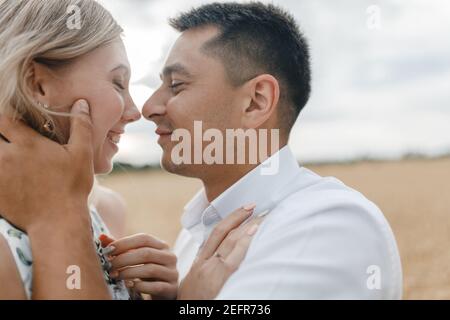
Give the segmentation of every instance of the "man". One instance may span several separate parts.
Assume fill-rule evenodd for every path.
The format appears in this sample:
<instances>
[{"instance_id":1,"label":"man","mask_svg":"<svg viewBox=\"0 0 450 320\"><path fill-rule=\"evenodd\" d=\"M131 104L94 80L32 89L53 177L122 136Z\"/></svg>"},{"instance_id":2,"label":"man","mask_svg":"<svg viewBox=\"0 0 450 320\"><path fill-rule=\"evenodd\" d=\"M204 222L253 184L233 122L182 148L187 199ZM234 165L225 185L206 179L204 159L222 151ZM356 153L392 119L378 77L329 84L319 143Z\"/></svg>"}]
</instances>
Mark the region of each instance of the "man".
<instances>
[{"instance_id":1,"label":"man","mask_svg":"<svg viewBox=\"0 0 450 320\"><path fill-rule=\"evenodd\" d=\"M397 248L390 228L379 209L360 194L333 178L323 178L298 165L287 144L291 128L308 99L310 91L309 55L306 42L291 16L277 7L258 3L244 4L208 4L170 21L182 33L169 54L162 73L163 83L143 107L143 115L157 124L160 144L163 150L162 165L169 172L201 179L205 186L187 206L182 218L183 229L175 247L181 279L185 276L204 241L215 226L237 207L253 201L256 205L255 213L268 215L259 229L239 270L231 276L218 296L219 299L397 299L401 297L401 267ZM58 199L82 199L88 192L88 170L75 164L89 157L86 150L80 155L80 143L66 153L52 149L51 167L60 167L69 187L61 189L49 182L50 194L57 193ZM195 138L199 121L205 131L214 130L216 139L228 129L256 131L256 150L258 161L248 161L254 156L255 150L252 146L217 144L212 162L208 157L208 144ZM41 193L34 198L31 209L22 203L20 208L9 208L10 212L35 211L42 215L56 210L48 201L53 198ZM73 231L87 224L76 212L86 211L82 200L69 203L59 200L61 206L66 206ZM33 250L43 251L45 235L40 228L46 228L35 222L27 230L37 238ZM12 159L20 150L0 143L0 163ZM27 161L26 166L37 181L60 182L33 169L33 162ZM220 161L221 150L227 158L230 152L245 154L245 162ZM87 264L88 256L76 249L82 245L76 238L69 244L77 254L77 262ZM42 277L37 279L43 289L51 286L42 279L48 279L52 266L47 263L46 268L40 267ZM189 148L179 150L181 132L190 134ZM68 239L57 232L53 236L55 251L59 241ZM277 133L266 142L260 134L264 130ZM93 273L88 278L100 287L101 277ZM75 131L89 121L75 120ZM268 145L273 146L266 158L262 149ZM24 183L21 190L33 193L33 189ZM0 125L0 132L8 134L7 124ZM5 190L0 193L0 200L12 194ZM48 165L41 154L39 168ZM73 142L80 141L80 133L74 135ZM10 173L17 168L9 161ZM0 188L9 185L0 179ZM45 265L44 256L36 264ZM200 145L201 162L196 156ZM185 156L194 153L194 161ZM25 220L34 219L30 214ZM8 177L6 172L0 178Z\"/></svg>"},{"instance_id":2,"label":"man","mask_svg":"<svg viewBox=\"0 0 450 320\"><path fill-rule=\"evenodd\" d=\"M258 3L241 4L233 3L220 4L214 3L191 10L170 21L171 26L182 33L169 53L162 74L162 84L144 106L142 115L156 123L159 142L163 150L162 165L168 172L201 179L204 187L186 207L182 219L182 229L175 247L181 279L187 273L200 247L214 226L234 208L244 203L255 202L257 212L269 212L249 249L248 255L239 269L228 281L217 298L226 299L400 299L402 289L402 276L399 256L395 240L387 222L378 208L359 193L333 178L323 178L298 165L287 144L291 128L308 99L310 92L310 71L308 45L291 15L275 6ZM180 142L176 131L183 130L192 136L196 135L196 121L200 121L204 130L219 130L224 137L226 129L279 130L280 150L271 150L271 156L265 164L248 162L255 150L260 154L261 141L256 141L257 149L244 146L246 163L234 164L218 159L193 163L184 155L177 157ZM203 157L208 144L193 137L185 153L193 153L200 145ZM242 151L227 141L218 145L216 152ZM266 174L262 172L266 164L275 161L279 164L276 174Z\"/></svg>"}]
</instances>

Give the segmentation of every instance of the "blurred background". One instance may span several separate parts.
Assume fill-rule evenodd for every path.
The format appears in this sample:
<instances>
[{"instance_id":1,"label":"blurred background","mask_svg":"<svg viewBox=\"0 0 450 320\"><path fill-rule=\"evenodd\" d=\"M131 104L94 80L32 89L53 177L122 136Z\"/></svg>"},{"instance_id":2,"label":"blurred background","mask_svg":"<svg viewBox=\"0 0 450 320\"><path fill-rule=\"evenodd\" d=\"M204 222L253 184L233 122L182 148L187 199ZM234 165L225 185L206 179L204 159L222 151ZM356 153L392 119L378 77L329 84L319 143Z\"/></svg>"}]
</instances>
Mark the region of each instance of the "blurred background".
<instances>
[{"instance_id":1,"label":"blurred background","mask_svg":"<svg viewBox=\"0 0 450 320\"><path fill-rule=\"evenodd\" d=\"M291 136L290 144L300 163L322 175L335 176L361 192L380 207L390 222L398 242L404 271L404 299L450 299L450 42L450 2L443 0L394 0L376 1L354 0L337 1L315 0L280 0L270 2L280 5L294 15L309 41L311 50L313 78L311 99L297 121ZM102 184L120 193L128 204L128 233L147 232L173 243L180 228L179 220L184 206L201 186L199 181L175 176L159 170L160 151L153 123L142 120L129 126L121 142L113 174L99 178ZM186 0L102 0L102 4L109 9L125 30L124 39L133 71L131 91L136 103L140 108L160 83L159 74L169 49L179 35L167 25L167 18L208 1Z\"/></svg>"}]
</instances>

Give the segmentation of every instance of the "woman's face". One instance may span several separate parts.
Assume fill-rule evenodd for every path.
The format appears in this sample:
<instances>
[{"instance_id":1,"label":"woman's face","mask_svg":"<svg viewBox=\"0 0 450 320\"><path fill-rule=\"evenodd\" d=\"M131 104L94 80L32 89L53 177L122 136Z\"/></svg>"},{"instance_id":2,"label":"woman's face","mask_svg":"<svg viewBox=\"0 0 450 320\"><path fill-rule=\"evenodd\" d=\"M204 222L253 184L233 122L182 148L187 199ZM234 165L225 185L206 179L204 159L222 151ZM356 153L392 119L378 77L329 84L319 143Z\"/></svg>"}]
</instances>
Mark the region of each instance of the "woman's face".
<instances>
[{"instance_id":1,"label":"woman's face","mask_svg":"<svg viewBox=\"0 0 450 320\"><path fill-rule=\"evenodd\" d=\"M66 67L47 75L40 68L36 68L36 74L41 73L42 77L36 76L36 80L39 81L41 96L39 101L48 104L51 110L68 112L75 101L79 99L86 99L90 106L93 128L94 168L96 174L107 173L112 170L112 158L118 151L118 144L127 124L138 120L141 116L132 99L128 90L130 78L130 67L125 48L122 41L118 40L106 46L101 47L81 57ZM70 130L70 121L66 118L62 117L57 120L57 124L62 130L67 138ZM56 108L61 105L61 109Z\"/></svg>"}]
</instances>

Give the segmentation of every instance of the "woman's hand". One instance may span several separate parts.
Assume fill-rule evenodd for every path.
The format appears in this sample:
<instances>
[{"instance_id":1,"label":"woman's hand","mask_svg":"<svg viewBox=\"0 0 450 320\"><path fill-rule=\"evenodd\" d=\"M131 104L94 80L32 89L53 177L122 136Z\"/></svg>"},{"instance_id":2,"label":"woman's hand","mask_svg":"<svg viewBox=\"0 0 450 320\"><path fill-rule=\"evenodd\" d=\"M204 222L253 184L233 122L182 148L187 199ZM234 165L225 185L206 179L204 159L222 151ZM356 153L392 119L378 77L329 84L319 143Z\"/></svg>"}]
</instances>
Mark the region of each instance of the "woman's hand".
<instances>
[{"instance_id":1,"label":"woman's hand","mask_svg":"<svg viewBox=\"0 0 450 320\"><path fill-rule=\"evenodd\" d=\"M33 254L33 299L111 299L100 266L92 241L92 234L87 199L92 186L93 176L92 125L87 102L79 100L75 103L72 110L70 138L67 145L61 145L42 136L19 121L15 121L0 115L0 133L5 139L0 138L0 214L10 222L28 233ZM83 271L81 290L68 290L66 285L67 277L66 269L71 265L76 265Z\"/></svg>"},{"instance_id":2,"label":"woman's hand","mask_svg":"<svg viewBox=\"0 0 450 320\"><path fill-rule=\"evenodd\" d=\"M256 218L244 223L243 222L250 217L254 210L254 206L247 206L237 210L217 225L199 253L189 272L182 282L178 291L178 299L193 300L210 299L214 299L218 294L227 280L239 267L246 254L252 238L263 218Z\"/></svg>"},{"instance_id":3,"label":"woman's hand","mask_svg":"<svg viewBox=\"0 0 450 320\"><path fill-rule=\"evenodd\" d=\"M150 294L152 299L176 299L178 286L178 273L176 269L176 256L170 252L169 247L166 243L151 236L146 234L137 234L110 242L108 246L110 248L110 261L112 265L110 272L111 277L118 280L124 280L127 287L131 289L136 293ZM105 239L102 239L102 243L105 244Z\"/></svg>"},{"instance_id":4,"label":"woman's hand","mask_svg":"<svg viewBox=\"0 0 450 320\"><path fill-rule=\"evenodd\" d=\"M0 201L1 215L16 226L28 232L36 225L49 224L58 225L54 228L77 222L81 216L84 221L90 222L87 207L87 199L93 184L93 153L91 141L92 137L92 124L89 112L89 106L85 100L79 100L74 105L72 109L70 138L67 145L61 145L39 134L18 120L13 120L4 116L0 116L0 134L5 138L0 138Z\"/></svg>"}]
</instances>

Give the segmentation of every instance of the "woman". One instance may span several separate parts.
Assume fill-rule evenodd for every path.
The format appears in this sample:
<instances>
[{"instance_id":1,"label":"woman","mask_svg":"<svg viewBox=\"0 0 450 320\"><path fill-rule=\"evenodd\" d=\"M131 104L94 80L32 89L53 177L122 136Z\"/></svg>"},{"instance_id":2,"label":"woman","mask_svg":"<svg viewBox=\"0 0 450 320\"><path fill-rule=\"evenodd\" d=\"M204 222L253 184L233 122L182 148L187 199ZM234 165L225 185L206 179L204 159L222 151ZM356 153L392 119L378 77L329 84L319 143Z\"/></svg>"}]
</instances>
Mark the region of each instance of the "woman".
<instances>
[{"instance_id":1,"label":"woman","mask_svg":"<svg viewBox=\"0 0 450 320\"><path fill-rule=\"evenodd\" d=\"M93 130L94 174L105 174L112 170L112 158L118 150L118 144L127 124L138 120L140 115L129 93L130 67L121 36L123 30L103 7L93 0L28 0L20 1L0 0L0 109L0 115L6 115L23 120L26 124L43 135L62 144L67 142L70 129L69 111L74 101L84 98L90 105ZM117 240L106 251L100 240L101 234L109 234L108 229L93 204L91 214L93 236L108 288L114 299L128 299L136 294L147 293L158 298L192 298L190 292L210 292L210 295L202 293L201 298L214 298L228 276L218 275L214 279L202 277L197 274L188 277L177 293L176 260L166 244L150 236L141 234ZM0 299L33 299L32 276L33 259L29 240L26 234L4 219L0 219L0 281L7 290L0 290ZM150 266L158 265L158 274L151 278L145 263L137 268L132 253L138 250L130 244L138 244L142 247L148 246L154 254ZM253 222L238 228L247 235L245 244L235 255L235 267L243 260L242 249L248 247L248 236L254 234L256 226ZM81 15L81 29L67 27L68 9L77 6ZM221 231L223 241L207 243L207 252L201 251L202 263L206 262L215 248L231 240L225 236L231 229ZM155 294L154 287L147 285L153 281L164 284L164 289ZM240 223L250 216L239 209L237 213ZM124 281L129 274L127 286ZM131 293L126 286L134 288ZM116 251L109 256L113 247ZM210 290L199 290L206 287Z\"/></svg>"},{"instance_id":2,"label":"woman","mask_svg":"<svg viewBox=\"0 0 450 320\"><path fill-rule=\"evenodd\" d=\"M103 221L107 225L111 235L115 238L120 238L126 236L126 203L122 196L116 192L101 185L96 178L94 181L94 185L88 202L95 207Z\"/></svg>"}]
</instances>

